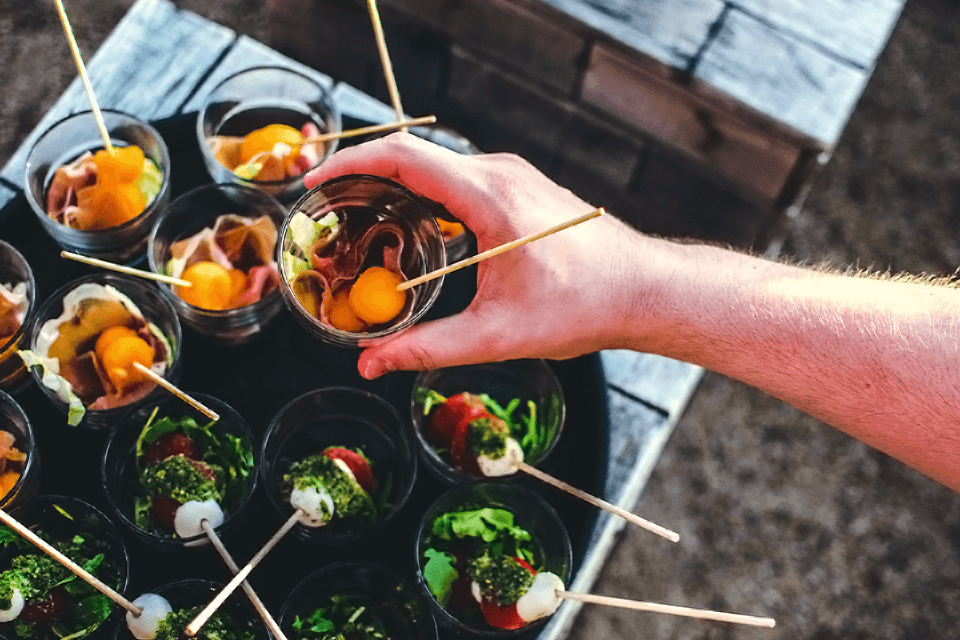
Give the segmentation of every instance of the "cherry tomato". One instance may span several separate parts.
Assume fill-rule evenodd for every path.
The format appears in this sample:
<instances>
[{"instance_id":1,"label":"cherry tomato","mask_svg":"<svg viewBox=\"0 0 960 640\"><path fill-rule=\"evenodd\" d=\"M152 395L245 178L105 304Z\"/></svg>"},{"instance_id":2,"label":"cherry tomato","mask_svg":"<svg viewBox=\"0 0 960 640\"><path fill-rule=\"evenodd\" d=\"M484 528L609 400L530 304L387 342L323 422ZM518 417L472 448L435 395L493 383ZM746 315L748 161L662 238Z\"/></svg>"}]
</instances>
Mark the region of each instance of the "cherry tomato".
<instances>
[{"instance_id":1,"label":"cherry tomato","mask_svg":"<svg viewBox=\"0 0 960 640\"><path fill-rule=\"evenodd\" d=\"M444 402L432 410L429 419L430 438L437 447L450 448L455 429L462 419L469 416L471 421L486 413L486 407L478 396L465 392L450 397Z\"/></svg>"},{"instance_id":2,"label":"cherry tomato","mask_svg":"<svg viewBox=\"0 0 960 640\"><path fill-rule=\"evenodd\" d=\"M471 424L474 420L490 415L485 413L476 416L469 414L462 418L455 428L450 446L450 457L452 462L458 467L465 472L480 476L482 472L479 467L476 457L472 454L468 442L471 430Z\"/></svg>"},{"instance_id":3,"label":"cherry tomato","mask_svg":"<svg viewBox=\"0 0 960 640\"><path fill-rule=\"evenodd\" d=\"M166 530L171 532L175 531L175 519L176 513L181 504L178 500L165 496L157 496L151 497L151 508L153 516L158 525Z\"/></svg>"},{"instance_id":4,"label":"cherry tomato","mask_svg":"<svg viewBox=\"0 0 960 640\"><path fill-rule=\"evenodd\" d=\"M67 607L69 596L63 586L57 586L49 591L47 595L43 600L26 603L19 617L20 619L34 624L49 625L58 621L64 613Z\"/></svg>"},{"instance_id":5,"label":"cherry tomato","mask_svg":"<svg viewBox=\"0 0 960 640\"><path fill-rule=\"evenodd\" d=\"M369 462L361 455L356 452L345 448L337 447L329 447L321 453L332 460L338 459L343 461L354 475L357 481L360 485L367 493L371 493L375 487L375 479Z\"/></svg>"},{"instance_id":6,"label":"cherry tomato","mask_svg":"<svg viewBox=\"0 0 960 640\"><path fill-rule=\"evenodd\" d=\"M189 437L181 433L169 433L160 437L146 449L141 463L145 467L154 464L174 455L180 454L192 460L200 460L200 451L198 445Z\"/></svg>"},{"instance_id":7,"label":"cherry tomato","mask_svg":"<svg viewBox=\"0 0 960 640\"><path fill-rule=\"evenodd\" d=\"M502 629L517 629L525 626L529 624L518 615L516 602L510 605L502 606L484 600L481 604L481 610L487 623L494 627ZM530 565L524 559L517 557L512 557L515 561L526 569L532 574L536 573Z\"/></svg>"}]
</instances>

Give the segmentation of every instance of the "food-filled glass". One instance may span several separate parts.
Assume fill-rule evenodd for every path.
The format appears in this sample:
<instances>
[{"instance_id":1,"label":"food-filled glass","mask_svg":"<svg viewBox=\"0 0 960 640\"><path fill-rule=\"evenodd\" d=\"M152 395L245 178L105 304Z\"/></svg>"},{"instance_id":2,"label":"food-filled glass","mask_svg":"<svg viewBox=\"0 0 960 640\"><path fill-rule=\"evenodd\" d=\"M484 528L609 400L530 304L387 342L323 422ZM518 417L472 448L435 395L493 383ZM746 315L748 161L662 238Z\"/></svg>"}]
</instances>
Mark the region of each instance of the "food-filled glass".
<instances>
[{"instance_id":1,"label":"food-filled glass","mask_svg":"<svg viewBox=\"0 0 960 640\"><path fill-rule=\"evenodd\" d=\"M40 479L41 465L39 449L37 445L32 425L26 414L14 398L0 390L0 508L5 508L31 498L36 494Z\"/></svg>"},{"instance_id":2,"label":"food-filled glass","mask_svg":"<svg viewBox=\"0 0 960 640\"><path fill-rule=\"evenodd\" d=\"M29 383L29 372L17 352L26 341L27 328L31 317L36 310L37 296L36 285L32 270L23 255L14 247L0 239L0 390L16 392Z\"/></svg>"}]
</instances>

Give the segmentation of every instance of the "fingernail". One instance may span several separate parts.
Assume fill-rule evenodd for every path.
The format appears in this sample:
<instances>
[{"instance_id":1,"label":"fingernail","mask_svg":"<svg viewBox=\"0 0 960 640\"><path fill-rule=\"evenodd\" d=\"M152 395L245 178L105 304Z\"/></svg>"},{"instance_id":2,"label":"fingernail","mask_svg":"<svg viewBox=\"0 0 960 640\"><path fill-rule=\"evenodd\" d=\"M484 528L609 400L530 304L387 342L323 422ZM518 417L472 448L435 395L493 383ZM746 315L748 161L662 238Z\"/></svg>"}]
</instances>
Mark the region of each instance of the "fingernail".
<instances>
[{"instance_id":1,"label":"fingernail","mask_svg":"<svg viewBox=\"0 0 960 640\"><path fill-rule=\"evenodd\" d=\"M371 380L380 376L389 371L389 365L386 361L374 358L367 362L363 373L363 377L369 380Z\"/></svg>"}]
</instances>

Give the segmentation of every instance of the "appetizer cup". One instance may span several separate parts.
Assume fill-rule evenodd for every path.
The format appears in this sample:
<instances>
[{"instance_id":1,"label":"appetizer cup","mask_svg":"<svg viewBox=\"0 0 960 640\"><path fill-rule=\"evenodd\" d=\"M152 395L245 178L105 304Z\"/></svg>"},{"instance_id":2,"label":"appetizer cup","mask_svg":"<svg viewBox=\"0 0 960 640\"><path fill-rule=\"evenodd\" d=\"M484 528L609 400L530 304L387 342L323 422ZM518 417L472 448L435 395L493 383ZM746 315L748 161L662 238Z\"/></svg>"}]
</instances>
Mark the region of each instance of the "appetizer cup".
<instances>
[{"instance_id":1,"label":"appetizer cup","mask_svg":"<svg viewBox=\"0 0 960 640\"><path fill-rule=\"evenodd\" d=\"M29 322L36 309L37 295L36 284L31 268L23 256L12 245L0 240L0 287L5 288L0 294L0 390L14 392L25 386L30 380L28 371L17 352L23 345Z\"/></svg>"},{"instance_id":2,"label":"appetizer cup","mask_svg":"<svg viewBox=\"0 0 960 640\"><path fill-rule=\"evenodd\" d=\"M180 196L161 212L149 238L148 258L150 269L156 273L170 275L171 249L176 242L188 239L206 229L212 229L219 217L225 214L233 214L252 220L265 216L269 217L277 234L285 219L286 211L274 198L256 189L234 184L215 184L198 187ZM228 344L239 344L254 338L283 308L277 275L263 281L265 294L254 302L239 307L220 310L205 309L188 303L177 293L175 285L161 284L161 289L176 309L180 318L185 324L206 337ZM257 240L248 239L243 246L237 247L237 254L245 251ZM268 260L272 262L276 254L276 242L268 254ZM242 262L246 256L240 255L238 259Z\"/></svg>"},{"instance_id":3,"label":"appetizer cup","mask_svg":"<svg viewBox=\"0 0 960 640\"><path fill-rule=\"evenodd\" d=\"M40 479L40 455L31 423L23 410L11 396L0 390L0 428L13 436L12 447L5 443L9 447L0 460L0 508L4 508L31 498L35 495Z\"/></svg>"},{"instance_id":4,"label":"appetizer cup","mask_svg":"<svg viewBox=\"0 0 960 640\"><path fill-rule=\"evenodd\" d=\"M129 528L137 538L152 547L167 551L203 546L210 543L205 533L183 537L165 531L155 523L152 512L138 518L137 499L144 506L151 504L141 486L137 449L144 426L168 418L177 423L183 418L192 418L200 428L210 424L210 420L193 407L172 396L161 398L127 414L114 428L107 439L101 470L101 477L109 504L121 524ZM193 397L219 414L221 418L208 429L213 437L222 442L237 442L249 456L250 466L242 491L230 491L219 504L224 514L223 522L213 528L222 539L238 530L246 506L249 502L256 486L257 467L253 433L245 421L232 407L217 399L203 394L193 393ZM211 460L223 467L222 460Z\"/></svg>"},{"instance_id":5,"label":"appetizer cup","mask_svg":"<svg viewBox=\"0 0 960 640\"><path fill-rule=\"evenodd\" d=\"M305 190L302 174L274 180L245 179L220 162L210 144L213 136L228 136L241 137L268 125L283 124L299 129L306 123L314 123L321 133L339 132L342 125L340 111L327 89L310 77L286 67L264 66L247 69L228 77L213 89L201 108L197 122L197 135L203 159L214 182L241 184L255 187L284 202L289 202L300 196ZM331 155L338 147L338 139L323 144L314 167Z\"/></svg>"},{"instance_id":6,"label":"appetizer cup","mask_svg":"<svg viewBox=\"0 0 960 640\"><path fill-rule=\"evenodd\" d=\"M330 344L342 347L369 346L383 342L412 326L424 316L436 301L443 282L442 276L407 290L401 309L394 319L370 327L365 331L349 331L337 328L319 318L322 313L318 292L313 292L312 311L307 308L294 289L295 284L304 280L311 285L315 280L304 277L317 272L312 269L319 254L336 253L341 242L348 260L354 260L354 273L338 273L337 277L348 281L355 278L358 272L369 266L377 266L377 258L373 257L378 240L370 241L367 255L350 256L349 251L361 252L358 240L377 225L381 228L396 225L404 239L398 259L400 271L407 280L447 266L442 236L432 211L423 200L398 183L381 177L365 175L346 175L324 182L308 192L293 206L281 232L280 249L277 261L280 266L281 288L285 303L298 322L313 335ZM291 225L297 220L299 213L316 222L331 214L339 220L331 241L322 249L310 248L315 257L304 256ZM337 285L340 290L347 285Z\"/></svg>"},{"instance_id":7,"label":"appetizer cup","mask_svg":"<svg viewBox=\"0 0 960 640\"><path fill-rule=\"evenodd\" d=\"M73 542L79 544L80 556L64 551L81 565L103 553L103 559L92 572L99 579L123 595L128 584L129 564L127 552L121 535L105 515L89 504L75 498L63 496L41 496L14 507L9 512L11 516L35 533L39 534L52 544ZM44 600L30 617L37 615L42 619L30 627L28 636L17 626L28 625L25 619L26 607L17 619L0 625L0 636L6 640L22 640L25 636L37 640L52 640L65 637L82 638L99 629L108 628L111 621L121 616L123 609L78 577L63 585L52 588L59 593ZM47 556L35 546L18 535L14 535L12 543L8 543L0 554L0 570L10 569L14 557L28 555ZM43 606L53 602L60 602L63 608L59 614L55 613L57 606ZM60 617L51 621L51 615Z\"/></svg>"},{"instance_id":8,"label":"appetizer cup","mask_svg":"<svg viewBox=\"0 0 960 640\"><path fill-rule=\"evenodd\" d=\"M304 631L312 626L311 618L319 613L337 625L343 624L359 606L365 608L355 622L382 628L386 638L425 640L437 640L437 625L424 599L407 580L393 570L383 565L365 562L354 562L330 565L311 574L295 587L283 606L279 621L281 628L290 638L313 637ZM329 632L333 638L338 633L353 637L341 628L334 628Z\"/></svg>"},{"instance_id":9,"label":"appetizer cup","mask_svg":"<svg viewBox=\"0 0 960 640\"><path fill-rule=\"evenodd\" d=\"M149 592L160 596L167 600L174 611L192 610L189 615L181 615L184 627L215 597L222 591L224 584L200 579L186 579L152 588ZM259 616L243 593L239 592L230 595L214 615L211 621L222 614L228 617L238 631L208 636L232 640L242 634L248 634L252 640L268 640L272 637ZM114 640L136 640L125 621L121 619L113 636ZM205 638L204 631L206 626L201 629L196 638ZM183 634L169 636L172 637L188 637Z\"/></svg>"},{"instance_id":10,"label":"appetizer cup","mask_svg":"<svg viewBox=\"0 0 960 640\"><path fill-rule=\"evenodd\" d=\"M514 402L515 406L510 413L511 436L521 445L524 462L536 466L548 456L558 440L565 421L565 404L561 384L545 360L532 359L445 368L422 372L416 378L411 404L411 417L420 457L432 474L446 484L456 484L476 481L485 477L474 468L473 472L456 465L451 459L451 448L435 442L432 434L431 423L437 404L430 398L436 394L448 398L464 392L476 395L486 394L495 406L506 409ZM491 413L498 414L495 408Z\"/></svg>"},{"instance_id":11,"label":"appetizer cup","mask_svg":"<svg viewBox=\"0 0 960 640\"><path fill-rule=\"evenodd\" d=\"M81 291L88 290L86 284L112 288L124 296L136 306L148 326L152 337L158 332L163 335L166 363L163 377L175 384L180 374L180 359L181 329L175 309L152 284L139 279L106 272L102 272L79 278L68 283L53 293L40 308L29 329L30 351L45 357L50 339L60 332L49 322L60 318L66 313L65 302L72 300L71 293L82 287ZM153 383L143 383L141 389L101 404L101 408L85 408L79 425L94 429L110 429L127 412L146 403L155 395L168 393ZM60 412L66 415L71 423L76 423L78 404L66 395L62 386L56 391L45 383L57 386L58 371L63 365L57 361L56 367L31 366L33 376L42 391ZM78 349L92 350L96 334L81 340L81 336L76 335Z\"/></svg>"},{"instance_id":12,"label":"appetizer cup","mask_svg":"<svg viewBox=\"0 0 960 640\"><path fill-rule=\"evenodd\" d=\"M411 493L416 476L417 461L411 438L400 416L386 401L368 392L348 387L329 387L308 392L293 400L280 411L269 426L265 435L260 459L261 482L265 488L272 504L285 520L294 513L288 498L290 491L284 477L294 464L313 454L318 454L330 446L358 451L369 460L374 480L374 489L369 493L377 509L372 518L357 516L341 519L336 516L324 526L312 527L300 522L292 528L293 534L306 541L337 546L346 546L357 542L367 535L386 527L404 505Z\"/></svg>"},{"instance_id":13,"label":"appetizer cup","mask_svg":"<svg viewBox=\"0 0 960 640\"><path fill-rule=\"evenodd\" d=\"M51 218L47 213L47 193L57 169L72 162L84 153L103 149L103 142L92 112L82 112L68 117L55 124L42 135L28 154L26 162L26 192L27 199L46 232L64 249L116 263L132 263L140 260L146 248L148 235L159 211L170 199L170 159L168 150L161 136L152 126L130 115L116 111L104 110L102 115L113 145L120 147L134 144L142 149L146 157L154 162L162 176L159 192L138 216L122 224L99 230L82 230L69 227Z\"/></svg>"},{"instance_id":14,"label":"appetizer cup","mask_svg":"<svg viewBox=\"0 0 960 640\"><path fill-rule=\"evenodd\" d=\"M529 532L536 558L530 563L539 570L555 573L565 584L569 584L572 564L572 547L566 528L554 509L537 493L514 484L482 482L455 487L444 494L426 511L417 530L414 547L418 571L417 586L429 603L441 630L462 638L481 639L500 639L535 633L542 629L550 617L541 618L517 629L497 629L486 623L477 605L475 615L467 619L458 618L438 603L432 594L424 577L426 561L425 552L438 543L433 531L434 520L443 515L454 512L486 508L503 509L513 514L513 525Z\"/></svg>"}]
</instances>

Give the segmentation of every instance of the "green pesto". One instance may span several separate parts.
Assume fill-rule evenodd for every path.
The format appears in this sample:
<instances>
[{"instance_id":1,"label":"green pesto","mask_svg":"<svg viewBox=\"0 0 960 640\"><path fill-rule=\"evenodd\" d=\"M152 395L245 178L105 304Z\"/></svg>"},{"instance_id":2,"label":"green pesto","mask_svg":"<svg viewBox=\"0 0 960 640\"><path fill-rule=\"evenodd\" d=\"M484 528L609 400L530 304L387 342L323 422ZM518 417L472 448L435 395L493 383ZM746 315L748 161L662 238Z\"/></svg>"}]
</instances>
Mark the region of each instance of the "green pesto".
<instances>
[{"instance_id":1,"label":"green pesto","mask_svg":"<svg viewBox=\"0 0 960 640\"><path fill-rule=\"evenodd\" d=\"M333 460L321 454L314 454L303 459L292 465L289 471L284 477L285 481L302 491L309 488L324 489L330 494L333 501L335 514L341 518L357 516L372 520L376 518L376 508L372 498L353 477L338 466Z\"/></svg>"},{"instance_id":2,"label":"green pesto","mask_svg":"<svg viewBox=\"0 0 960 640\"><path fill-rule=\"evenodd\" d=\"M11 562L11 568L0 573L0 609L10 609L14 588L18 589L25 600L40 599L52 588L73 576L71 571L49 556L41 554L15 556ZM80 557L80 545L63 542L52 542L53 546L66 555L82 563L84 559Z\"/></svg>"},{"instance_id":3,"label":"green pesto","mask_svg":"<svg viewBox=\"0 0 960 640\"><path fill-rule=\"evenodd\" d=\"M249 629L241 629L237 626L229 615L222 611L217 611L210 618L207 623L203 625L196 637L208 640L254 640L255 634ZM201 606L182 609L173 611L160 621L154 640L177 640L181 637L186 626L199 614Z\"/></svg>"},{"instance_id":4,"label":"green pesto","mask_svg":"<svg viewBox=\"0 0 960 640\"><path fill-rule=\"evenodd\" d=\"M491 557L486 554L470 561L468 568L468 573L472 580L478 584L485 599L498 605L503 606L514 604L522 595L528 591L534 579L533 574L510 556L499 556Z\"/></svg>"},{"instance_id":5,"label":"green pesto","mask_svg":"<svg viewBox=\"0 0 960 640\"><path fill-rule=\"evenodd\" d=\"M218 502L222 501L222 494L216 483L210 480L197 470L191 462L184 455L175 455L145 468L140 475L140 481L147 495L152 496L160 495L172 498L182 503L192 500L200 502L212 499ZM209 465L217 478L221 477L219 466Z\"/></svg>"},{"instance_id":6,"label":"green pesto","mask_svg":"<svg viewBox=\"0 0 960 640\"><path fill-rule=\"evenodd\" d=\"M501 459L506 453L506 446L509 430L503 422L497 419L485 418L478 418L470 423L469 444L470 448L477 457L483 455L492 460Z\"/></svg>"}]
</instances>

